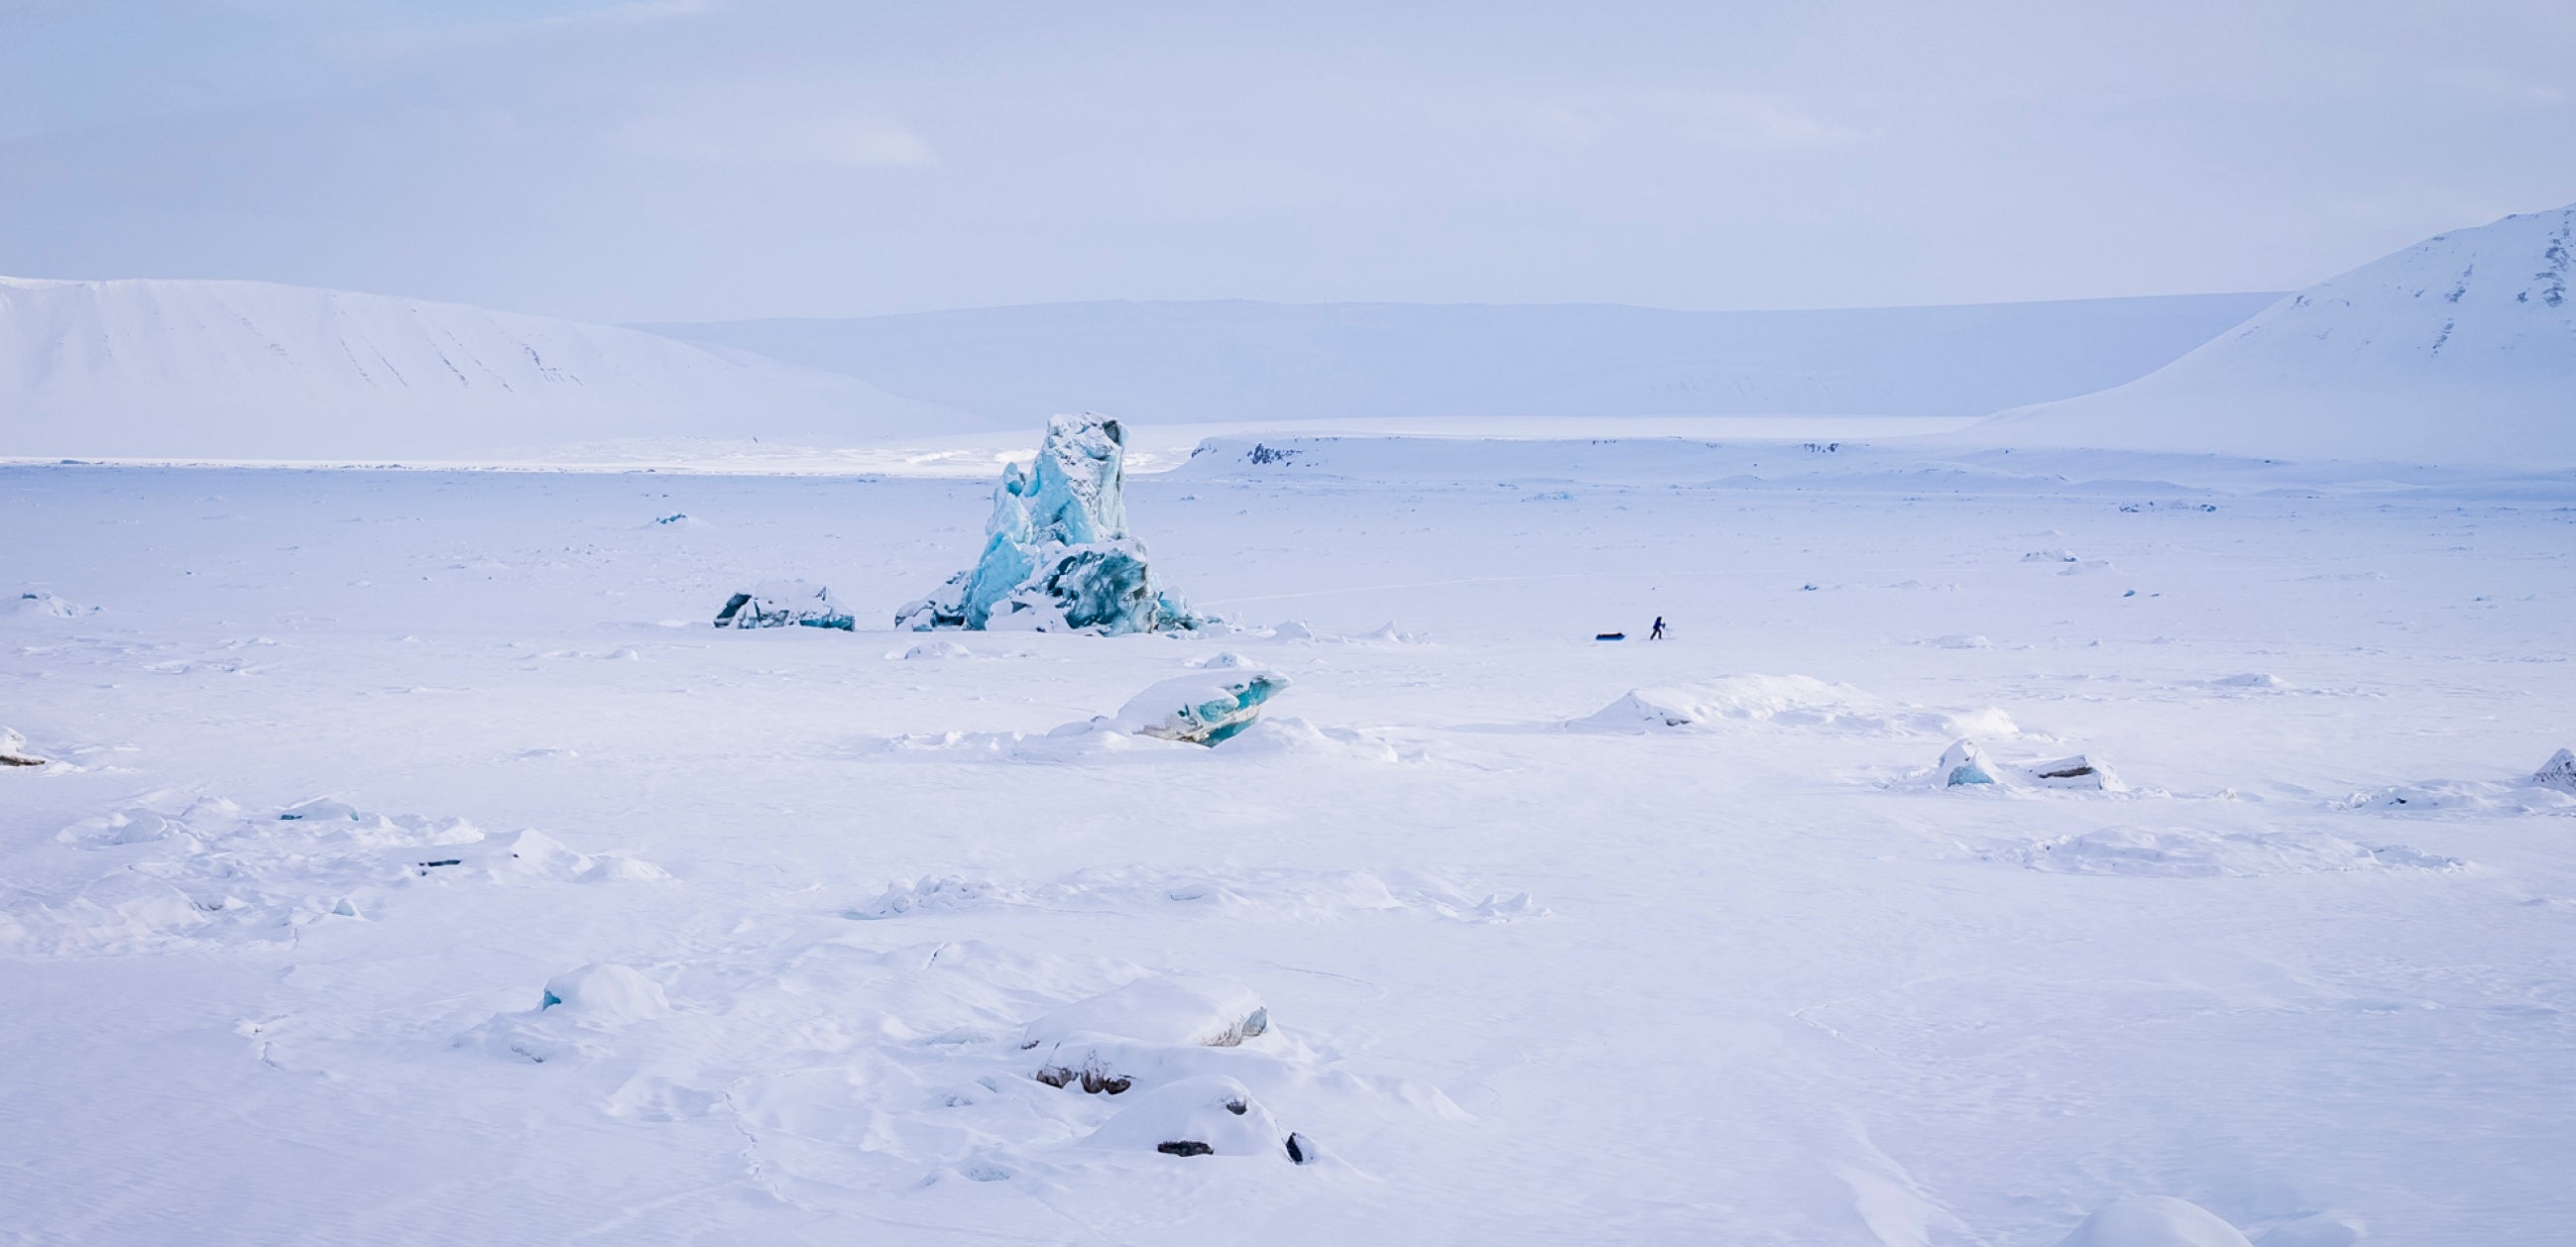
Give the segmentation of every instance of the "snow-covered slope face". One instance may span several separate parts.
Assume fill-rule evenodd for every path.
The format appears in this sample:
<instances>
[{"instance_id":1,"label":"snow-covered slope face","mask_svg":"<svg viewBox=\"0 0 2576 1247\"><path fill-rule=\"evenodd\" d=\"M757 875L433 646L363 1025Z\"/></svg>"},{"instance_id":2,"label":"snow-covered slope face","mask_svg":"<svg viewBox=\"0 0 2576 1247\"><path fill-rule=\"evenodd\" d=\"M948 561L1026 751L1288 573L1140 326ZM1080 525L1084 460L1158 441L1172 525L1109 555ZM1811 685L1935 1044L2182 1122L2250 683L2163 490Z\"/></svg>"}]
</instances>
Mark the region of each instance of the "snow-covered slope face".
<instances>
[{"instance_id":1,"label":"snow-covered slope face","mask_svg":"<svg viewBox=\"0 0 2576 1247\"><path fill-rule=\"evenodd\" d=\"M844 320L775 320L644 326L685 340L717 343L864 378L892 391L1019 425L1062 411L1100 410L1134 422L1282 421L1328 418L1798 414L1982 416L2006 407L2081 394L2138 378L2241 322L2271 301L2272 295L2223 294L1994 305L1801 311L1691 312L1608 305L1281 304L1243 301L1082 303L976 309Z\"/></svg>"},{"instance_id":2,"label":"snow-covered slope face","mask_svg":"<svg viewBox=\"0 0 2576 1247\"><path fill-rule=\"evenodd\" d=\"M2569 292L2576 269L2576 205L2436 237L2280 301L2246 324L2137 382L2097 394L2006 413L1979 433L2009 444L2204 452L2278 458L2555 466L2576 465L2576 301Z\"/></svg>"},{"instance_id":3,"label":"snow-covered slope face","mask_svg":"<svg viewBox=\"0 0 2576 1247\"><path fill-rule=\"evenodd\" d=\"M143 280L82 282L0 278L0 455L312 458L357 455L456 458L628 437L835 437L855 440L944 429L969 422L934 405L897 398L850 378L627 330L406 299L249 282Z\"/></svg>"}]
</instances>

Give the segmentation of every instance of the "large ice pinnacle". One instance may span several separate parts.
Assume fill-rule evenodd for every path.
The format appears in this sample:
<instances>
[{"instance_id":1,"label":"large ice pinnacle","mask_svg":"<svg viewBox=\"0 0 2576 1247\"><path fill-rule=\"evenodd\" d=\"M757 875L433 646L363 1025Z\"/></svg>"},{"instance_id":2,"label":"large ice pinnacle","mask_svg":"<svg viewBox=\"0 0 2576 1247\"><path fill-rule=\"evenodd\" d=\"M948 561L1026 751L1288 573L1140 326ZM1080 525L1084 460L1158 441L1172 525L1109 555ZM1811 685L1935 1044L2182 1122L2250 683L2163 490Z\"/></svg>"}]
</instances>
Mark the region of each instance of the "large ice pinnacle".
<instances>
[{"instance_id":1,"label":"large ice pinnacle","mask_svg":"<svg viewBox=\"0 0 2576 1247\"><path fill-rule=\"evenodd\" d=\"M1124 431L1115 419L1088 414L1054 416L1031 472L1008 464L995 494L986 543L977 566L952 578L933 596L907 604L896 613L896 625L920 632L943 628L1091 632L1104 635L1192 630L1210 621L1190 612L1179 596L1159 590L1148 567L1146 547L1127 531L1123 494Z\"/></svg>"}]
</instances>

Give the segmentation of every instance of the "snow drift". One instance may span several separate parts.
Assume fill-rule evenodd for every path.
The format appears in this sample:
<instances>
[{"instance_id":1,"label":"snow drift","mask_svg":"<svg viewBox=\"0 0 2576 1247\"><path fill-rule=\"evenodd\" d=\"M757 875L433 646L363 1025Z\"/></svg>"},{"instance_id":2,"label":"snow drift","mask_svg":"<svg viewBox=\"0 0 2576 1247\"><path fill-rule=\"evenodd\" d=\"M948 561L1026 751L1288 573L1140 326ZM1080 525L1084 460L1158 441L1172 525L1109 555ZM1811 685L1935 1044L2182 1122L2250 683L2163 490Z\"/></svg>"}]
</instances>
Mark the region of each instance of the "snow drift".
<instances>
[{"instance_id":1,"label":"snow drift","mask_svg":"<svg viewBox=\"0 0 2576 1247\"><path fill-rule=\"evenodd\" d=\"M0 454L32 456L287 458L408 455L450 459L622 438L870 437L974 426L972 421L934 405L895 397L854 379L629 330L417 300L255 282L168 280L69 281L0 279Z\"/></svg>"},{"instance_id":2,"label":"snow drift","mask_svg":"<svg viewBox=\"0 0 2576 1247\"><path fill-rule=\"evenodd\" d=\"M2555 467L2576 466L2576 305L2569 298L2576 205L2441 235L2285 298L2234 331L2127 385L2080 397L2012 410L1970 431L1969 437L2017 447L2048 446L2278 458Z\"/></svg>"}]
</instances>

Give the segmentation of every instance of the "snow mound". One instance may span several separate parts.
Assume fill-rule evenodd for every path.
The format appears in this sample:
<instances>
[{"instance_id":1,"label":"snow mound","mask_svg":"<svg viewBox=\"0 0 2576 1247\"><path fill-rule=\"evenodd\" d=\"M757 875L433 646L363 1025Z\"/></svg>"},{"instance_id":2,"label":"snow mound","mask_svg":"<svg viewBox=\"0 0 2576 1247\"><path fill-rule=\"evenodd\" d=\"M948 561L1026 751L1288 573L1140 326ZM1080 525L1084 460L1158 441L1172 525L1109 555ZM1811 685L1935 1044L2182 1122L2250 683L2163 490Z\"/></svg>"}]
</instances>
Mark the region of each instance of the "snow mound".
<instances>
[{"instance_id":1,"label":"snow mound","mask_svg":"<svg viewBox=\"0 0 2576 1247\"><path fill-rule=\"evenodd\" d=\"M1270 1014L1257 995L1239 985L1212 979L1152 976L1075 1003L1032 1022L1023 1033L1021 1048L1035 1056L1032 1077L1053 1087L1079 1086L1086 1093L1115 1095L1193 1062L1171 1049L1236 1048L1267 1033Z\"/></svg>"},{"instance_id":2,"label":"snow mound","mask_svg":"<svg viewBox=\"0 0 2576 1247\"><path fill-rule=\"evenodd\" d=\"M799 580L773 580L732 595L713 621L716 628L767 628L799 626L853 631L855 621L826 587Z\"/></svg>"},{"instance_id":3,"label":"snow mound","mask_svg":"<svg viewBox=\"0 0 2576 1247\"><path fill-rule=\"evenodd\" d=\"M2210 686L2220 688L2273 690L2282 690L2294 687L2291 683L2276 676L2265 673L2241 673L2234 675L2216 678L2208 682Z\"/></svg>"},{"instance_id":4,"label":"snow mound","mask_svg":"<svg viewBox=\"0 0 2576 1247\"><path fill-rule=\"evenodd\" d=\"M2178 1198L2155 1196L2129 1196L2114 1200L2091 1213L2058 1247L2252 1247L2246 1238L2230 1224L2200 1206Z\"/></svg>"},{"instance_id":5,"label":"snow mound","mask_svg":"<svg viewBox=\"0 0 2576 1247\"><path fill-rule=\"evenodd\" d=\"M49 760L28 752L28 742L22 734L13 729L0 726L0 767L29 768L45 766Z\"/></svg>"},{"instance_id":6,"label":"snow mound","mask_svg":"<svg viewBox=\"0 0 2576 1247\"><path fill-rule=\"evenodd\" d=\"M1999 708L1949 713L1887 701L1850 686L1798 675L1746 675L1689 684L1639 687L1596 713L1565 725L1576 730L1619 732L1701 730L1733 724L1791 727L1858 735L2012 736L2020 730Z\"/></svg>"},{"instance_id":7,"label":"snow mound","mask_svg":"<svg viewBox=\"0 0 2576 1247\"><path fill-rule=\"evenodd\" d=\"M1195 630L1214 621L1193 614L1179 596L1158 589L1143 542L1128 532L1124 498L1126 432L1117 420L1089 414L1053 416L1032 470L1006 465L986 527L987 539L977 565L954 576L930 596L899 608L894 625L922 632L944 628L1086 632L1104 635Z\"/></svg>"},{"instance_id":8,"label":"snow mound","mask_svg":"<svg viewBox=\"0 0 2576 1247\"><path fill-rule=\"evenodd\" d=\"M22 593L11 605L8 614L16 619L41 620L75 618L95 612L96 608L85 608L51 593L30 591Z\"/></svg>"},{"instance_id":9,"label":"snow mound","mask_svg":"<svg viewBox=\"0 0 2576 1247\"><path fill-rule=\"evenodd\" d=\"M2046 873L2163 878L2257 877L2382 869L2457 870L2466 863L2401 845L2371 848L2328 834L2296 830L2253 833L2119 826L2037 842L2013 855L2024 865Z\"/></svg>"},{"instance_id":10,"label":"snow mound","mask_svg":"<svg viewBox=\"0 0 2576 1247\"><path fill-rule=\"evenodd\" d=\"M1975 739L1960 739L1944 752L1930 776L1936 785L1948 791L2015 791L2039 789L2125 793L2130 790L2106 761L2087 755L2000 761L1991 757Z\"/></svg>"},{"instance_id":11,"label":"snow mound","mask_svg":"<svg viewBox=\"0 0 2576 1247\"><path fill-rule=\"evenodd\" d=\"M2529 783L2534 786L2576 795L2576 752L2562 747L2530 777Z\"/></svg>"},{"instance_id":12,"label":"snow mound","mask_svg":"<svg viewBox=\"0 0 2576 1247\"><path fill-rule=\"evenodd\" d=\"M2056 446L2275 459L2497 465L2544 469L2576 466L2576 307L2568 292L2576 271L2576 205L2444 234L2285 298L2241 326L2136 381L2094 394L2008 411L1970 431L1972 439L2017 447Z\"/></svg>"},{"instance_id":13,"label":"snow mound","mask_svg":"<svg viewBox=\"0 0 2576 1247\"><path fill-rule=\"evenodd\" d=\"M540 1064L601 1056L611 1049L610 1038L633 1024L669 1017L672 1010L662 985L640 971L620 964L594 963L549 979L535 1009L498 1015L456 1037L454 1046L481 1050L493 1055Z\"/></svg>"},{"instance_id":14,"label":"snow mound","mask_svg":"<svg viewBox=\"0 0 2576 1247\"><path fill-rule=\"evenodd\" d=\"M971 649L954 641L940 640L915 645L901 652L900 659L906 661L933 661L953 659L970 659L978 657Z\"/></svg>"},{"instance_id":15,"label":"snow mound","mask_svg":"<svg viewBox=\"0 0 2576 1247\"><path fill-rule=\"evenodd\" d=\"M0 278L0 433L0 455L305 459L418 455L455 460L608 439L687 436L847 438L945 431L981 423L934 404L899 398L852 378L628 330L425 301L252 282L168 280L60 281Z\"/></svg>"},{"instance_id":16,"label":"snow mound","mask_svg":"<svg viewBox=\"0 0 2576 1247\"><path fill-rule=\"evenodd\" d=\"M1084 1140L1086 1147L1123 1151L1152 1152L1181 1157L1209 1155L1288 1157L1288 1134L1241 1082L1221 1074L1179 1080L1141 1095Z\"/></svg>"}]
</instances>

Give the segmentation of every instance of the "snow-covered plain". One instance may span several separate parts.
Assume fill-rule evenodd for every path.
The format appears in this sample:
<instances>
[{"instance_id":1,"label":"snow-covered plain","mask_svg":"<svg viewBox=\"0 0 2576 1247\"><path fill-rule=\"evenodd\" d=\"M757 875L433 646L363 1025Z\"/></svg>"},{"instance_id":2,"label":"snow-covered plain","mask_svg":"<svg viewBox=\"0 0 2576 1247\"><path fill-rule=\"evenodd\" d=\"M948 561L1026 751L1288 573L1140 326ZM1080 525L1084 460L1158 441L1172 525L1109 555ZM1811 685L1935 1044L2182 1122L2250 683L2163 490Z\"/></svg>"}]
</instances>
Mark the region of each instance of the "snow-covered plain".
<instances>
[{"instance_id":1,"label":"snow-covered plain","mask_svg":"<svg viewBox=\"0 0 2576 1247\"><path fill-rule=\"evenodd\" d=\"M1170 473L1131 478L1129 516L1172 581L1251 631L1190 638L868 631L975 553L986 480L0 467L11 582L0 584L0 719L53 765L0 769L0 1228L26 1242L1666 1242L2028 1245L2224 1241L2182 1198L2268 1245L2546 1243L2576 1225L2569 1064L2576 1042L2576 796L2521 782L2575 733L2576 492L2563 481L2314 484L2252 472L2160 486L2161 461L1960 472L1787 444L1728 454L1582 444L1314 446L1303 467L1231 442ZM1259 726L1215 749L1108 733L1049 738L1172 676L1240 664L1290 677ZM1933 766L1959 733L2004 759L2084 755L2115 764L2127 791L1943 789ZM862 630L709 628L730 592L782 576L828 584ZM1156 1152L1182 1133L1213 1155Z\"/></svg>"}]
</instances>

